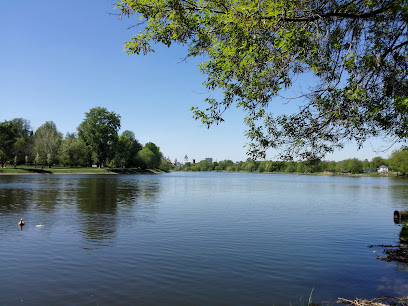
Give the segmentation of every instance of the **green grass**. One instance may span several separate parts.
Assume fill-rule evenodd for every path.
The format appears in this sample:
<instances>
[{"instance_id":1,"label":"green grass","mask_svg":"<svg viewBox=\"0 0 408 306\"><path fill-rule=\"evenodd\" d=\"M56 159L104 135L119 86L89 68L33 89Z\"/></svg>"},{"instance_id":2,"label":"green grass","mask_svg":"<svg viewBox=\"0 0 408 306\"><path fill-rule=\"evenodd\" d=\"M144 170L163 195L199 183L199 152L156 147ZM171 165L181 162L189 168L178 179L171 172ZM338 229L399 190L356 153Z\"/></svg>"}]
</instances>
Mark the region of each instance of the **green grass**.
<instances>
[{"instance_id":1,"label":"green grass","mask_svg":"<svg viewBox=\"0 0 408 306\"><path fill-rule=\"evenodd\" d=\"M0 173L29 173L29 171L25 170L26 169L16 168L17 169L11 168L0 168Z\"/></svg>"},{"instance_id":2,"label":"green grass","mask_svg":"<svg viewBox=\"0 0 408 306\"><path fill-rule=\"evenodd\" d=\"M24 167L11 168L13 167L5 168L0 168L0 174L2 173L17 174L22 173L45 174L70 173L107 173L107 169L90 168L74 168L56 167L50 168L46 167L42 168L38 167L37 168L29 166L22 166Z\"/></svg>"},{"instance_id":3,"label":"green grass","mask_svg":"<svg viewBox=\"0 0 408 306\"><path fill-rule=\"evenodd\" d=\"M137 169L129 168L131 169L113 168L103 168L101 169L93 167L74 168L64 167L54 167L50 168L46 167L43 168L31 166L20 166L16 168L11 167L5 168L0 168L0 173L13 174L22 174L26 173L39 174L73 174L77 173L96 174L144 174L159 173L163 173L163 171L154 169L149 169L145 170Z\"/></svg>"},{"instance_id":4,"label":"green grass","mask_svg":"<svg viewBox=\"0 0 408 306\"><path fill-rule=\"evenodd\" d=\"M49 168L45 168L43 169L54 173L103 173L103 174L108 172L109 171L105 168L102 168L102 169L90 167L78 168L74 168L58 167L54 167L50 169Z\"/></svg>"}]
</instances>

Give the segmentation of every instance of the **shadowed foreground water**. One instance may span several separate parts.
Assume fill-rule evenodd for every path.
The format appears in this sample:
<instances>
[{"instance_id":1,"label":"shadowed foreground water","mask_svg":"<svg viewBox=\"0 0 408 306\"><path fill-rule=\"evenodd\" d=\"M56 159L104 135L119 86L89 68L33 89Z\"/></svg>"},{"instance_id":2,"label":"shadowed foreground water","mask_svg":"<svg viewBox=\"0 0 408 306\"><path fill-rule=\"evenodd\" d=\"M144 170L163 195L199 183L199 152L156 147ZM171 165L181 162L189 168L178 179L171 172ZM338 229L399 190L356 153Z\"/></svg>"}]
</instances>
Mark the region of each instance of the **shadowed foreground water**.
<instances>
[{"instance_id":1,"label":"shadowed foreground water","mask_svg":"<svg viewBox=\"0 0 408 306\"><path fill-rule=\"evenodd\" d=\"M314 302L336 301L337 297L350 298L358 297L397 296L408 294L408 265L377 260L377 255L382 255L382 248L367 248L368 245L397 244L400 227L393 223L393 210L408 209L408 181L399 179L224 173L171 173L156 175L85 176L72 175L0 176L0 303L9 305L18 303L39 304L125 305L129 304L200 305L241 305L270 304L281 305L298 304L301 299L307 300L312 289ZM21 232L17 224L21 216L26 223Z\"/></svg>"}]
</instances>

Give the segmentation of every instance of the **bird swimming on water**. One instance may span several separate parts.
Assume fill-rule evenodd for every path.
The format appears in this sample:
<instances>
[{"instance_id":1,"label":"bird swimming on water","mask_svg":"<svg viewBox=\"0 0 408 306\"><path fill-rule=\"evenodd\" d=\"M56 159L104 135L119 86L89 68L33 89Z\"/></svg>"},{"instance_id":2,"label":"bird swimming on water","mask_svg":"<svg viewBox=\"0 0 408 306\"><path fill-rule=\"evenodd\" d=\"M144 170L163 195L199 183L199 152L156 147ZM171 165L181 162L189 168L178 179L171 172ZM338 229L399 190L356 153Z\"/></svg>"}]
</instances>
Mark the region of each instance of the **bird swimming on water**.
<instances>
[{"instance_id":1,"label":"bird swimming on water","mask_svg":"<svg viewBox=\"0 0 408 306\"><path fill-rule=\"evenodd\" d=\"M24 222L22 218L21 219L18 224L19 226L23 226L24 224Z\"/></svg>"}]
</instances>

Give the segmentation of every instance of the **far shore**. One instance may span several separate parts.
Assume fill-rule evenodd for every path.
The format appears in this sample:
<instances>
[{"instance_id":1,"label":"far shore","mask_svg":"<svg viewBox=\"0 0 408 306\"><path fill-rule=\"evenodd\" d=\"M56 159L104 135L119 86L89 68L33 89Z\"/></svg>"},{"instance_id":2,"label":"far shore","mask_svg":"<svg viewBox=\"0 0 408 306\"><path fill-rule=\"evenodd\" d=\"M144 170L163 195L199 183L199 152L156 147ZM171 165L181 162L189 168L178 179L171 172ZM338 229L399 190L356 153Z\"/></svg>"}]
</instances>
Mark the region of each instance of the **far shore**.
<instances>
[{"instance_id":1,"label":"far shore","mask_svg":"<svg viewBox=\"0 0 408 306\"><path fill-rule=\"evenodd\" d=\"M106 175L129 174L149 174L166 173L165 171L153 169L142 170L140 169L129 169L93 168L82 169L80 168L20 168L0 168L0 175L52 175L50 174L59 175ZM219 172L230 173L251 173L274 174L312 175L331 176L363 177L407 177L405 176L394 172L384 173L376 173L372 172L366 173L343 173L321 172L312 173L306 172L302 173L298 172L289 173L283 172L250 172L242 171L238 172L218 171L176 171L174 172L193 172L200 173L198 172L209 173Z\"/></svg>"},{"instance_id":2,"label":"far shore","mask_svg":"<svg viewBox=\"0 0 408 306\"><path fill-rule=\"evenodd\" d=\"M75 174L84 175L115 175L119 173L109 172L66 172L68 173L60 172L43 173L27 172L6 172L4 173L0 172L0 175L77 175Z\"/></svg>"},{"instance_id":3,"label":"far shore","mask_svg":"<svg viewBox=\"0 0 408 306\"><path fill-rule=\"evenodd\" d=\"M101 168L103 169L95 168L85 168L87 169L79 168L44 168L24 167L18 168L0 168L0 175L68 175L106 175L129 174L148 174L165 173L164 171L153 169L142 170L140 169L121 169Z\"/></svg>"}]
</instances>

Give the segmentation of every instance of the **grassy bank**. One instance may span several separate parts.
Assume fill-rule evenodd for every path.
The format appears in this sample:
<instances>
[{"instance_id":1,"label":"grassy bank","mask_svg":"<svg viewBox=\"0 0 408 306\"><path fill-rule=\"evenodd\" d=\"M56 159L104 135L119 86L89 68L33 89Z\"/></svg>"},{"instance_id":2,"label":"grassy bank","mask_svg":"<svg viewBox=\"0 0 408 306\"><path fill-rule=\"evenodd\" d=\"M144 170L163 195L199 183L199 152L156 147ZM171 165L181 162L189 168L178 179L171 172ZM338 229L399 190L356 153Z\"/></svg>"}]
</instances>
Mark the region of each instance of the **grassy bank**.
<instances>
[{"instance_id":1,"label":"grassy bank","mask_svg":"<svg viewBox=\"0 0 408 306\"><path fill-rule=\"evenodd\" d=\"M142 174L163 173L159 170L149 169L145 170L137 169L121 169L103 168L101 169L93 167L75 168L62 167L42 168L38 168L27 166L23 167L19 167L15 168L11 167L7 168L0 168L0 174Z\"/></svg>"}]
</instances>

